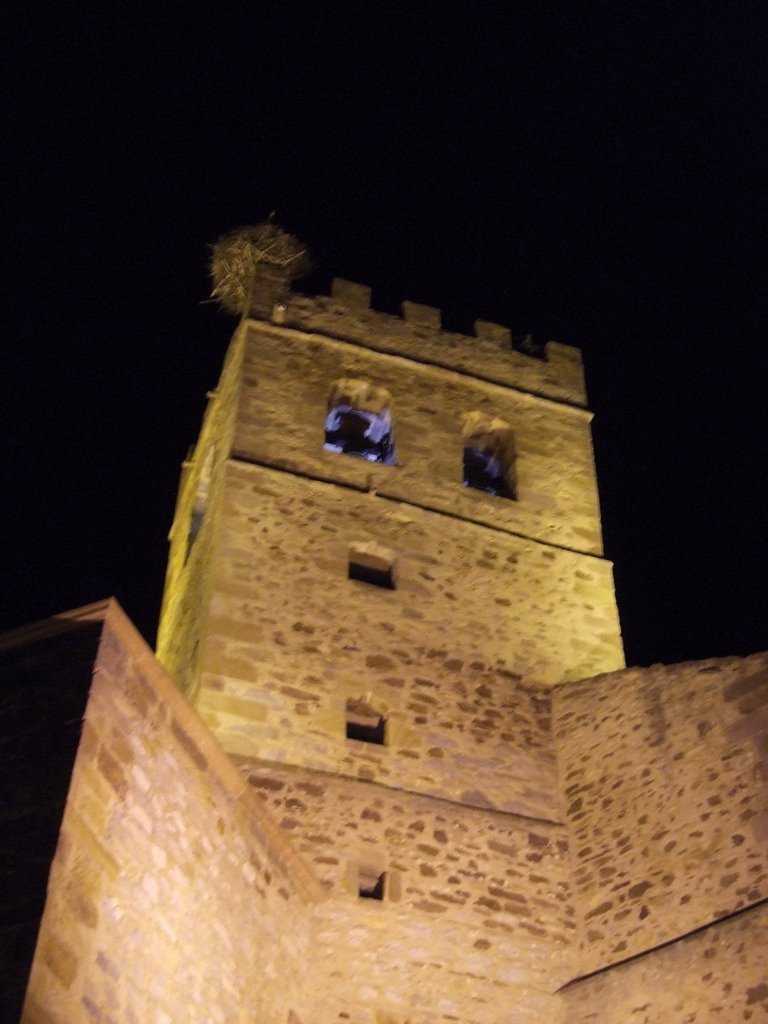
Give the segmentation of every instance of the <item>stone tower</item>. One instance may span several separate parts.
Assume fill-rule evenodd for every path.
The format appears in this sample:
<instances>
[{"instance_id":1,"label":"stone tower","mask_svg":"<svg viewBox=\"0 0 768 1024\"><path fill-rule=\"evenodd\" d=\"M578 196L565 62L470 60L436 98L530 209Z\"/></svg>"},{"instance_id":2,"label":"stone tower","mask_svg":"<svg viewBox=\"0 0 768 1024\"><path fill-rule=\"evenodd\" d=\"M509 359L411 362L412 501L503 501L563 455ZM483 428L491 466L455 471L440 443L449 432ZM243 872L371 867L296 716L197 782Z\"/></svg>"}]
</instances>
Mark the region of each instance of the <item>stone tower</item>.
<instances>
[{"instance_id":1,"label":"stone tower","mask_svg":"<svg viewBox=\"0 0 768 1024\"><path fill-rule=\"evenodd\" d=\"M449 713L442 701L473 673L506 693L511 683L552 684L584 678L623 666L610 564L602 556L598 498L579 351L550 341L542 359L513 350L509 329L478 320L475 338L441 332L439 310L405 301L402 320L369 310L370 289L336 279L331 299L296 297L275 307L271 319L244 318L234 337L217 390L212 393L198 444L185 465L175 519L158 654L200 709L215 715L218 734L230 752L273 758L273 726L280 719L279 758L335 771L340 768L339 700L366 693L387 720L387 775L398 774L394 748L423 749L426 734L463 732L472 727L464 709L441 725L430 716L421 722L405 709L419 691L416 676L431 676L440 692L438 719ZM277 697L286 682L295 687L309 679L302 700ZM269 705L247 706L255 688L271 695ZM247 702L223 707L224 697Z\"/></svg>"},{"instance_id":2,"label":"stone tower","mask_svg":"<svg viewBox=\"0 0 768 1024\"><path fill-rule=\"evenodd\" d=\"M16 801L2 807L7 832L30 820L34 839L13 845L25 867L47 820L59 840L35 856L40 884L32 902L25 882L6 904L16 951L37 934L21 1024L174 1023L249 1024L714 1024L768 1019L768 654L624 670L610 569L601 556L598 505L579 355L561 344L517 351L506 328L478 321L474 338L441 332L437 310L404 302L402 319L371 312L368 288L336 280L331 298L293 297L273 266L254 288L183 475L173 532L157 660L114 600L68 612L0 638L0 670L20 715L10 718ZM0 1010L16 1020L27 953L3 973ZM66 799L39 767L38 749L68 750L55 770L62 780L77 740ZM33 746L19 726L32 698L38 703ZM274 257L272 228L249 235Z\"/></svg>"},{"instance_id":3,"label":"stone tower","mask_svg":"<svg viewBox=\"0 0 768 1024\"><path fill-rule=\"evenodd\" d=\"M550 685L621 668L623 659L610 565L602 557L598 499L580 353L550 341L540 358L516 351L507 328L478 320L473 338L441 331L439 310L405 301L402 319L371 311L368 287L336 279L330 298L291 297L270 311L250 310L234 337L196 447L185 466L175 520L158 653L219 740L272 807L326 887L352 902L360 930L358 957L339 964L331 922L326 939L333 989L326 1019L345 1019L361 1002L354 994L361 980L398 1019L419 1019L417 994L427 1016L442 999L449 1008L468 998L478 1006L461 1020L498 1020L498 988L519 1005L536 1002L569 976L569 929L573 929L564 862L567 857L550 723ZM424 929L439 928L442 940L424 948Z\"/></svg>"}]
</instances>

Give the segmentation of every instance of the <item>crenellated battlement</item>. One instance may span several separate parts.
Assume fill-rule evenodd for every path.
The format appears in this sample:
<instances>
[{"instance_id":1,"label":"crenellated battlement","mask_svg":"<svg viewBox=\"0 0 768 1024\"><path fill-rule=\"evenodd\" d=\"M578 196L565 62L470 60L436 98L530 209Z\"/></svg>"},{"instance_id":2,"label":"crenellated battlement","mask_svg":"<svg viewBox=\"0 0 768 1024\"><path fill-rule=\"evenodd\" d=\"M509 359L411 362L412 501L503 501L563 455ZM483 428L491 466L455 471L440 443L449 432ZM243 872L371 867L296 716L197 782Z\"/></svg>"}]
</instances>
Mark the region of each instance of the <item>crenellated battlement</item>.
<instances>
[{"instance_id":1,"label":"crenellated battlement","mask_svg":"<svg viewBox=\"0 0 768 1024\"><path fill-rule=\"evenodd\" d=\"M434 365L578 407L586 407L586 393L581 355L578 349L549 340L542 348L542 357L517 350L509 327L478 319L474 325L474 336L442 330L440 309L406 300L402 304L402 318L371 309L372 288L336 277L333 281L330 296L308 296L292 293L273 307L271 319L275 323L309 332L316 332L384 353L397 355Z\"/></svg>"}]
</instances>

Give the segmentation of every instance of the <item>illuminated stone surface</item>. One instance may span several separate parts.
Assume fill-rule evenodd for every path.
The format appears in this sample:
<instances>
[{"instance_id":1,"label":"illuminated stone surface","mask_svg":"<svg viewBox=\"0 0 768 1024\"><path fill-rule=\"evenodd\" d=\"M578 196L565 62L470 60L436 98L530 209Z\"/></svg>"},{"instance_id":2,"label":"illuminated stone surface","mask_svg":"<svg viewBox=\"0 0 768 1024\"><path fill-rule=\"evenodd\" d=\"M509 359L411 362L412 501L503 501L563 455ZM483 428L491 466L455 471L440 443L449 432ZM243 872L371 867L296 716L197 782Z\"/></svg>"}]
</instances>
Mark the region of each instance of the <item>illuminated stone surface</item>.
<instances>
[{"instance_id":1,"label":"illuminated stone surface","mask_svg":"<svg viewBox=\"0 0 768 1024\"><path fill-rule=\"evenodd\" d=\"M104 627L26 1002L24 1024L104 1021L425 1024L438 1020L476 1024L676 1024L767 1020L768 774L768 656L625 670L610 565L602 557L598 501L580 358L575 350L550 342L545 361L512 350L508 328L478 321L476 339L441 332L439 310L406 302L402 320L370 310L370 288L337 280L331 298L291 297L268 320L245 319L236 332L194 452L183 470L157 651L167 675L114 604L101 609ZM384 402L396 442L396 466L324 449L326 414L341 380ZM515 499L462 486L466 415L503 424L514 445ZM392 587L349 576L354 551L371 572L396 566ZM359 898L383 876L383 899Z\"/></svg>"}]
</instances>

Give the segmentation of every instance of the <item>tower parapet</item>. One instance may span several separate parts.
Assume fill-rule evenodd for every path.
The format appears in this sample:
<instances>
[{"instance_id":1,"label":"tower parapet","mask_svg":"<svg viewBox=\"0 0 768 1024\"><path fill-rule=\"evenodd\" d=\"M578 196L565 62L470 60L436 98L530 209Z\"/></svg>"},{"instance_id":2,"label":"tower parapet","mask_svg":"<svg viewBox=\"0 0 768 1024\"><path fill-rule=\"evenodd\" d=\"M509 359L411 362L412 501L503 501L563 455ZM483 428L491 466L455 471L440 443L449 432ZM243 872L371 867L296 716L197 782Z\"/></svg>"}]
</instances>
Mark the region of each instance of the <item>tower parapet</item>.
<instances>
[{"instance_id":1,"label":"tower parapet","mask_svg":"<svg viewBox=\"0 0 768 1024\"><path fill-rule=\"evenodd\" d=\"M331 295L313 297L292 293L275 307L271 317L282 325L308 332L314 332L391 355L397 355L472 376L476 378L582 408L586 407L586 393L581 355L578 349L549 340L543 348L543 360L515 350L511 328L479 319L474 322L475 336L442 330L440 309L406 300L402 304L403 317L398 317L371 309L371 287L337 278L332 282Z\"/></svg>"}]
</instances>

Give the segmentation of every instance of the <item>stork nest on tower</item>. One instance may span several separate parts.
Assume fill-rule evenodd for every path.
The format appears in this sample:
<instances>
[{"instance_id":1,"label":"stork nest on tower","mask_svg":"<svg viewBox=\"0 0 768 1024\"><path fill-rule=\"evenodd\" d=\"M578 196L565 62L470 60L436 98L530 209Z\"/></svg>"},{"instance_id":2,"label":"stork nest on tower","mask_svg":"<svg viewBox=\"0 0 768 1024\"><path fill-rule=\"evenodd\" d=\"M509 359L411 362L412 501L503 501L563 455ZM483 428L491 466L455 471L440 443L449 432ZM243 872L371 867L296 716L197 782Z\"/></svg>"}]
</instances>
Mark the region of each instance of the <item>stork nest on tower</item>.
<instances>
[{"instance_id":1,"label":"stork nest on tower","mask_svg":"<svg viewBox=\"0 0 768 1024\"><path fill-rule=\"evenodd\" d=\"M210 269L213 285L211 296L225 311L241 316L248 311L255 280L259 277L274 277L288 282L307 273L312 266L307 248L295 237L271 222L240 228L220 237L212 247Z\"/></svg>"}]
</instances>

